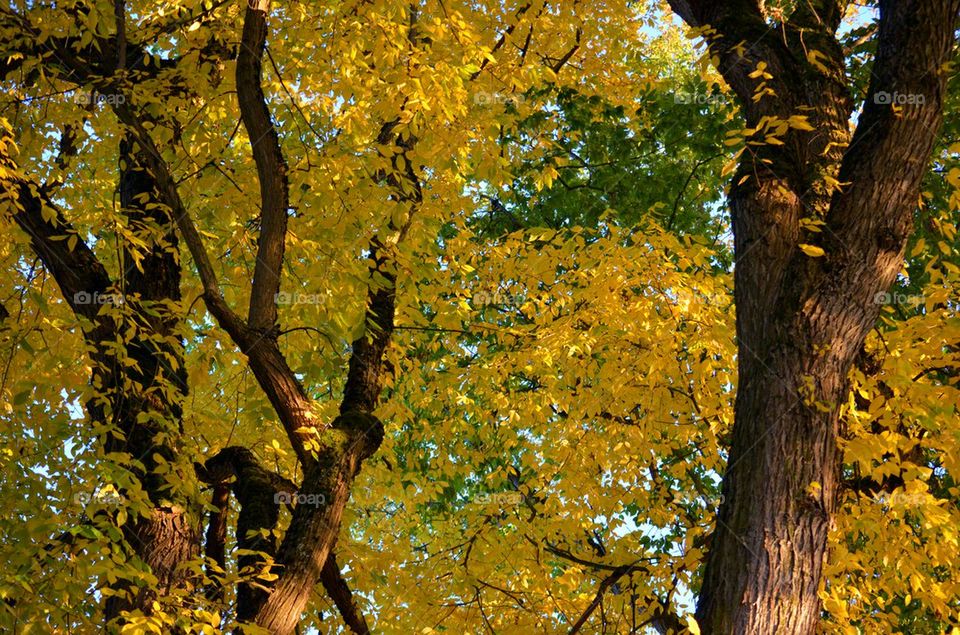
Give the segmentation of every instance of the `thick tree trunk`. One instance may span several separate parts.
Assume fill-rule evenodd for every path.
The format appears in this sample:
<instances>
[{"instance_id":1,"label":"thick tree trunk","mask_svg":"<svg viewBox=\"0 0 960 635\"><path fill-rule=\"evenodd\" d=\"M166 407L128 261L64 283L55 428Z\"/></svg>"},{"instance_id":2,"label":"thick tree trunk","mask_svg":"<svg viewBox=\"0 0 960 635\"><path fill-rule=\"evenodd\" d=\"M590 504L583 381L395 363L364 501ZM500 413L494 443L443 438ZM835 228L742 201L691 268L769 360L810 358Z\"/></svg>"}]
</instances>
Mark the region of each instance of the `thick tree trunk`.
<instances>
[{"instance_id":1,"label":"thick tree trunk","mask_svg":"<svg viewBox=\"0 0 960 635\"><path fill-rule=\"evenodd\" d=\"M176 506L159 506L153 508L151 517L128 521L124 528L125 537L137 556L149 569L157 579L156 588L141 588L120 584L116 588L129 594L129 598L114 596L108 598L105 604L105 618L108 622L120 618L122 611L140 611L146 614L151 614L153 601L175 589L189 583L190 572L181 568L184 563L197 557L199 550L199 533L196 515Z\"/></svg>"},{"instance_id":2,"label":"thick tree trunk","mask_svg":"<svg viewBox=\"0 0 960 635\"><path fill-rule=\"evenodd\" d=\"M85 321L84 335L91 350L92 382L97 394L85 404L90 419L106 430L103 440L106 452L136 460L130 466L154 506L148 516L129 516L122 529L132 557L144 562L159 582L158 588L146 593L123 579L110 586L121 595L110 595L104 605L107 622L116 619L125 610L139 610L148 613L157 594L189 582L187 571L179 566L198 554L199 534L198 517L181 501L159 468L159 462L170 463L176 459L176 447L168 439L175 439L181 430L182 402L187 390L182 341L179 337L179 315L166 304L179 302L180 269L172 220L167 209L158 205L154 180L137 164L129 139L121 143L120 204L132 227L141 232L145 247L135 256L128 248L124 252L124 268L114 281L81 236L72 249L57 236L78 233L45 190L32 188L24 178L14 178L4 186L15 192L19 207L13 219L30 236L32 247L55 278L68 305ZM103 311L104 300L123 303L119 310ZM9 157L0 157L14 175L17 167ZM43 207L54 210L53 220L44 219ZM126 364L118 355L134 360L136 364Z\"/></svg>"},{"instance_id":3,"label":"thick tree trunk","mask_svg":"<svg viewBox=\"0 0 960 635\"><path fill-rule=\"evenodd\" d=\"M843 4L832 0L805 1L772 34L759 3L670 0L675 10L692 26L710 26L709 43L724 76L740 99L748 127L755 128L772 119L806 116L813 130L792 130L779 144L749 147L728 198L734 227L739 382L732 440L715 531L707 559L696 615L702 632L720 634L815 633L820 616L819 591L829 532L836 506L839 473L838 410L848 391L848 372L879 312L872 296L888 288L901 265L922 178L940 124L944 86L942 67L948 58L958 14L957 0L881 1L878 46L870 92L852 141L847 132L850 104L846 93L842 54L835 38ZM894 110L879 92L922 95L923 105ZM797 247L804 242L823 249L823 257L811 257ZM801 218L822 222L822 232L805 231ZM776 93L755 99L761 81ZM823 54L815 65L806 53L812 50ZM764 62L768 77L754 71ZM830 189L827 176L843 185Z\"/></svg>"},{"instance_id":4,"label":"thick tree trunk","mask_svg":"<svg viewBox=\"0 0 960 635\"><path fill-rule=\"evenodd\" d=\"M757 359L748 375L740 377L733 440L723 486L724 501L720 509L697 614L705 633L813 633L819 618L818 592L831 517L834 512L838 479L837 418L836 406L846 389L846 364L832 355L818 356L810 342L802 343L802 334L785 331L783 341L768 355ZM804 399L809 380L816 385L816 394ZM751 354L741 345L741 355Z\"/></svg>"},{"instance_id":5,"label":"thick tree trunk","mask_svg":"<svg viewBox=\"0 0 960 635\"><path fill-rule=\"evenodd\" d=\"M118 587L131 597L112 596L106 601L105 616L108 621L118 618L123 611L136 610L149 614L156 595L188 583L189 572L181 565L199 555L200 535L199 518L174 493L158 465L158 459L168 464L175 461L176 447L170 442L157 439L175 439L182 430L182 401L188 391L183 346L178 332L180 316L165 303L179 303L181 273L174 224L167 209L160 205L154 180L136 159L133 141L126 137L120 144L120 205L131 226L141 232L146 247L134 255L128 245L124 252L123 270L118 281L126 306L133 311L139 332L126 345L126 353L138 363L132 367L120 366L101 351L96 381L112 392L107 394L119 433L107 433L106 450L114 453L123 452L143 464L144 470L134 469L144 490L154 504L149 517L130 518L122 529L134 555L144 563L158 580L157 588L149 592L120 583ZM91 414L105 420L103 409L91 404Z\"/></svg>"}]
</instances>

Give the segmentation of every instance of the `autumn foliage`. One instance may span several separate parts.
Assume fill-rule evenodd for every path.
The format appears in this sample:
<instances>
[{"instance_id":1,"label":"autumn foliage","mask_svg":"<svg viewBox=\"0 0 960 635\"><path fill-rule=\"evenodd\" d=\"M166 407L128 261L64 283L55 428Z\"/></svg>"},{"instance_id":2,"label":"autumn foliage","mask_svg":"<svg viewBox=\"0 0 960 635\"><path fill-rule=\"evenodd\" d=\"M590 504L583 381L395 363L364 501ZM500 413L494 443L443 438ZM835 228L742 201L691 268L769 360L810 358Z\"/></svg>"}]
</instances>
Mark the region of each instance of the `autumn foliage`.
<instances>
[{"instance_id":1,"label":"autumn foliage","mask_svg":"<svg viewBox=\"0 0 960 635\"><path fill-rule=\"evenodd\" d=\"M802 541L765 531L759 509L823 515L822 570L811 579L816 630L833 633L960 633L960 316L960 124L952 45L958 3L929 0L951 20L925 28L901 18L890 2L493 2L78 1L65 3L11 1L0 8L0 268L0 630L18 633L201 633L242 632L569 633L716 632L747 619L706 610L720 574L704 572L711 549L732 536L743 544L743 565L779 553ZM774 423L745 439L746 375L769 421L823 423L824 451L798 442L796 453L763 452L779 433ZM845 292L879 290L835 311L868 324L822 341L803 319ZM938 70L926 73L922 103L882 90L912 67L887 61L891 47ZM848 254L876 256L891 273L847 284ZM783 475L748 491L722 484L736 465ZM849 164L858 140L877 151L875 180ZM890 237L860 207L901 219ZM875 139L856 120L873 117L892 136ZM823 459L825 479L799 470ZM889 184L865 204L868 181ZM801 585L775 591L803 603ZM791 354L807 364L791 376Z\"/></svg>"}]
</instances>

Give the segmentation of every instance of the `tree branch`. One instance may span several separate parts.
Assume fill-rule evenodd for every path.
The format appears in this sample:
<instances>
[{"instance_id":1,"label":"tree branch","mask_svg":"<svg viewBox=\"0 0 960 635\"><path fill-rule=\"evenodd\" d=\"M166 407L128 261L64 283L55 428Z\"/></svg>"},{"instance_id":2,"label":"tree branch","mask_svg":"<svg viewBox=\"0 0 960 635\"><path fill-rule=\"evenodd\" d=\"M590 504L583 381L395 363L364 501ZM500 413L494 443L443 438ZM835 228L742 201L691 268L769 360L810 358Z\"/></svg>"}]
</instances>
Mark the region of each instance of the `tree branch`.
<instances>
[{"instance_id":1,"label":"tree branch","mask_svg":"<svg viewBox=\"0 0 960 635\"><path fill-rule=\"evenodd\" d=\"M275 333L252 329L230 308L223 296L214 270L200 235L182 201L176 184L164 159L132 107L125 102L113 107L122 122L128 126L137 140L137 155L153 174L164 203L170 207L179 229L195 262L204 290L204 300L211 313L249 360L250 367L278 415L294 450L304 467L313 464L314 458L307 449L307 442L313 435L309 430L313 418L310 399L278 347Z\"/></svg>"},{"instance_id":2,"label":"tree branch","mask_svg":"<svg viewBox=\"0 0 960 635\"><path fill-rule=\"evenodd\" d=\"M950 58L960 5L957 0L912 0L901 2L881 1L877 53L867 98L849 149L844 156L839 181L850 185L835 197L827 223L838 240L837 248L856 245L871 251L868 241L878 241L880 250L898 252L912 226L911 214L916 205L916 197L941 123L946 84L945 65ZM901 97L913 102L905 105L892 103Z\"/></svg>"},{"instance_id":3,"label":"tree branch","mask_svg":"<svg viewBox=\"0 0 960 635\"><path fill-rule=\"evenodd\" d=\"M52 71L59 79L79 85L93 78L109 78L116 72L120 48L125 51L123 69L133 71L146 79L155 78L161 71L173 69L179 64L179 58L166 59L150 54L143 44L129 42L125 38L121 41L115 36L94 36L91 41L84 42L84 35L91 35L80 23L86 19L79 11L75 17L77 21L75 34L59 37L43 37L25 17L9 9L0 9L0 27L21 31L22 39L4 41L0 61L0 78L23 67L25 61L42 59L44 68ZM23 83L30 84L40 78L39 70L33 69Z\"/></svg>"},{"instance_id":4,"label":"tree branch","mask_svg":"<svg viewBox=\"0 0 960 635\"><path fill-rule=\"evenodd\" d=\"M121 122L128 126L137 142L137 155L156 180L158 188L165 204L170 207L173 216L195 263L204 291L205 302L213 315L238 344L250 338L251 334L243 320L229 308L223 296L216 274L200 236L179 194L176 182L171 174L167 164L134 109L125 101L121 104L115 105L114 109Z\"/></svg>"},{"instance_id":5,"label":"tree branch","mask_svg":"<svg viewBox=\"0 0 960 635\"><path fill-rule=\"evenodd\" d=\"M596 609L602 603L602 599L607 589L624 576L633 572L636 568L629 565L623 565L618 567L602 580L593 599L578 619L572 626L568 633L572 635L579 633L589 618Z\"/></svg>"},{"instance_id":6,"label":"tree branch","mask_svg":"<svg viewBox=\"0 0 960 635\"><path fill-rule=\"evenodd\" d=\"M348 627L358 635L369 635L370 631L365 619L355 601L351 590L342 575L336 560L336 556L333 550L331 549L320 575L321 582L328 594L334 602Z\"/></svg>"},{"instance_id":7,"label":"tree branch","mask_svg":"<svg viewBox=\"0 0 960 635\"><path fill-rule=\"evenodd\" d=\"M252 282L248 321L250 327L256 329L272 329L277 321L276 296L279 290L287 227L289 200L287 166L280 146L278 134L272 122L261 85L263 57L267 32L267 14L270 4L269 0L250 0L246 5L243 29L236 70L237 91L242 120L251 144L253 157L256 165L261 196L261 218L257 257Z\"/></svg>"},{"instance_id":8,"label":"tree branch","mask_svg":"<svg viewBox=\"0 0 960 635\"><path fill-rule=\"evenodd\" d=\"M9 129L3 128L0 132L0 167L11 175L2 179L3 197L11 207L13 220L29 237L34 250L54 277L64 298L75 313L87 321L87 337L94 341L107 339L112 328L99 313L112 285L109 274L93 252L60 210L41 187L18 175L18 167L11 155L13 141Z\"/></svg>"},{"instance_id":9,"label":"tree branch","mask_svg":"<svg viewBox=\"0 0 960 635\"><path fill-rule=\"evenodd\" d=\"M205 536L205 557L215 563L215 567L208 564L206 568L207 574L213 581L205 594L209 599L217 601L223 598L224 592L219 578L226 569L226 553L227 519L229 508L229 497L230 487L222 482L214 485L211 503L217 509L209 513L208 527Z\"/></svg>"},{"instance_id":10,"label":"tree branch","mask_svg":"<svg viewBox=\"0 0 960 635\"><path fill-rule=\"evenodd\" d=\"M280 505L284 502L290 502L297 489L293 483L260 466L252 452L245 447L231 446L222 450L202 466L195 466L201 479L214 485L216 493L228 485L229 480L234 479L229 485L237 499L241 509L237 519L236 536L239 549L259 552L272 559L276 555L277 542L272 533L278 522ZM237 595L238 619L244 621L251 619L255 613L258 603L267 592L262 585L255 582L241 582ZM238 568L250 572L265 565L264 557L258 554L245 554L238 557ZM220 536L215 536L213 543L215 558L221 557L217 550L222 549ZM220 528L212 522L207 531L219 532ZM210 519L218 523L222 522L222 516Z\"/></svg>"}]
</instances>

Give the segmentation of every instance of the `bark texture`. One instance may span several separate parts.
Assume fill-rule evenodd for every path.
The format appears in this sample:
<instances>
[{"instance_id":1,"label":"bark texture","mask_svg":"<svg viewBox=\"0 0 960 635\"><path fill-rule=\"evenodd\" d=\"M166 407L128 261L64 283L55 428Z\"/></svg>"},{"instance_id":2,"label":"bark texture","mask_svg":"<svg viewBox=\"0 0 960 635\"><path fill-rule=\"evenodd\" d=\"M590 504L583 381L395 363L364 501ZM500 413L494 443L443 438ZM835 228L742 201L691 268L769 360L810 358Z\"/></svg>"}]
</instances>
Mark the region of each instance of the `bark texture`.
<instances>
[{"instance_id":1,"label":"bark texture","mask_svg":"<svg viewBox=\"0 0 960 635\"><path fill-rule=\"evenodd\" d=\"M85 323L84 332L93 365L91 383L97 394L84 405L92 422L103 430L104 451L133 460L128 464L154 506L147 516L131 516L121 527L131 556L145 563L157 578L160 592L191 583L181 565L198 555L198 519L173 492L157 465L175 461L176 449L171 440L179 435L183 401L188 389L179 331L179 315L170 308L180 301L180 264L176 254L177 240L169 210L158 205L154 181L136 160L132 140L125 137L119 147L119 197L121 209L131 230L139 233L144 245L135 252L125 244L121 270L112 277L54 202L47 185L38 187L16 176L4 185L16 206L14 220L30 238L31 245L57 283L68 304ZM124 611L139 610L148 614L158 590L145 590L121 581L111 586L120 594L107 597L104 616L108 622L118 619ZM78 236L74 249L54 237L65 234ZM3 157L13 172L17 170L12 158ZM118 310L103 312L104 304L116 305ZM43 208L53 211L53 217L44 218ZM137 363L124 364L121 355ZM116 342L125 342L118 351Z\"/></svg>"},{"instance_id":2,"label":"bark texture","mask_svg":"<svg viewBox=\"0 0 960 635\"><path fill-rule=\"evenodd\" d=\"M941 120L945 78L942 67L950 56L959 5L955 0L881 1L877 53L871 87L852 140L847 132L852 103L845 87L843 56L835 36L844 4L831 1L803 2L788 20L771 28L757 1L706 2L670 0L676 12L691 25L703 28L723 75L740 100L748 127L759 127L766 119L805 115L814 130L792 129L779 145L762 146L744 156L729 195L736 254L735 286L739 376L734 428L715 533L707 560L696 616L703 633L815 633L820 611L818 593L839 483L838 409L848 390L848 373L880 311L871 298L889 287L901 265L920 186ZM923 104L894 109L882 94L922 95ZM803 231L801 217L824 221L822 233ZM824 249L823 257L811 257L797 247L804 242ZM756 100L762 80L775 91ZM759 62L766 63L767 79L755 73ZM814 65L807 53L813 49L823 54ZM828 187L826 176L841 182L840 189Z\"/></svg>"},{"instance_id":3,"label":"bark texture","mask_svg":"<svg viewBox=\"0 0 960 635\"><path fill-rule=\"evenodd\" d=\"M212 486L215 511L210 517L205 541L213 582L207 597L222 598L224 590L215 580L226 563L230 491L240 506L236 531L238 546L258 553L240 557L239 566L259 569L275 556L277 583L244 583L238 588L237 615L274 633L293 633L318 582L322 582L355 633L370 632L332 555L351 485L363 461L380 447L384 425L372 414L380 393L383 356L393 330L395 273L391 254L375 236L371 245L370 284L363 333L354 343L340 416L326 426L312 415L313 404L280 349L277 305L289 211L286 163L261 85L269 2L260 0L246 4L236 66L237 92L242 121L257 168L260 195L257 261L252 280L248 316L242 318L224 300L211 259L182 199L168 162L147 131L156 118L139 110L130 98L111 104L126 133L121 150L120 202L130 222L147 235L145 253L123 252L127 267L113 279L82 239L70 250L58 236L77 233L44 187L15 176L4 181L4 189L17 204L14 219L30 235L32 246L56 279L67 302L85 322L85 334L92 349L96 369L92 381L102 394L88 405L92 418L112 426L114 433L106 441L109 450L127 453L145 464L137 473L155 506L151 517L129 522L124 530L127 540L160 581L158 589L108 601L105 611L110 619L129 609L148 609L156 594L188 582L180 566L197 555L201 541L196 521L182 506L170 501L171 492L157 465L175 458L176 447L158 441L158 433L178 430L186 384L177 318L166 311L150 313L164 302L179 303L178 235L185 242L199 273L208 310L247 358L253 374L276 411L306 474L297 491L324 503L297 506L282 543L259 536L258 529L275 529L280 509L274 494L294 488L258 466L249 450L228 447L195 471ZM181 59L157 59L126 39L120 23L117 34L85 44L78 37L48 38L41 47L28 41L39 31L24 18L5 11L0 20L12 22L27 36L0 66L3 76L19 70L22 59L44 59L44 70L65 84L127 94L128 82L149 81L162 72L176 71ZM108 343L116 339L119 328L89 297L103 297L118 291L136 316L137 335L125 352L138 363L130 372L111 355ZM405 174L387 179L396 192L394 200L411 214L421 198L409 157L403 157L407 165ZM214 59L230 55L230 50L213 41L200 55ZM12 175L20 173L10 157L1 157ZM185 92L190 88L174 79L170 91ZM42 81L44 77L34 69L24 82ZM380 143L394 143L394 135L385 133ZM54 211L53 220L44 220L45 207Z\"/></svg>"}]
</instances>

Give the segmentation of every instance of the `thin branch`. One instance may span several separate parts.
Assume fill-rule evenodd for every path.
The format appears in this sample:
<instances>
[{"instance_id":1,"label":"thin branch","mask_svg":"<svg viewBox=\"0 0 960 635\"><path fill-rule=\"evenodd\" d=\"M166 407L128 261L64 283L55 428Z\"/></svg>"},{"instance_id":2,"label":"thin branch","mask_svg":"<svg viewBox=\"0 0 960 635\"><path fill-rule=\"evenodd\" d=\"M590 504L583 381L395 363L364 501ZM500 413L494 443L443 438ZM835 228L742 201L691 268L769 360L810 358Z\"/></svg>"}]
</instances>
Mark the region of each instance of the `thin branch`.
<instances>
[{"instance_id":1,"label":"thin branch","mask_svg":"<svg viewBox=\"0 0 960 635\"><path fill-rule=\"evenodd\" d=\"M250 0L246 6L242 37L236 67L236 84L241 117L248 136L257 170L261 197L261 217L257 256L251 289L248 323L252 329L273 329L277 320L276 296L279 291L287 228L289 201L289 185L287 175L287 165L280 146L278 134L273 124L262 87L262 65L267 33L267 14L270 5L269 0Z\"/></svg>"},{"instance_id":2,"label":"thin branch","mask_svg":"<svg viewBox=\"0 0 960 635\"><path fill-rule=\"evenodd\" d=\"M224 298L214 269L201 237L179 194L179 190L166 162L139 118L131 107L126 102L113 106L119 119L130 128L137 141L137 154L156 180L158 188L165 204L171 208L172 214L196 265L203 288L205 302L213 315L238 344L249 339L250 333L246 324L227 304Z\"/></svg>"},{"instance_id":3,"label":"thin branch","mask_svg":"<svg viewBox=\"0 0 960 635\"><path fill-rule=\"evenodd\" d=\"M356 603L351 590L343 576L337 563L334 551L331 549L321 573L321 581L328 594L334 602L348 627L358 635L369 635L370 631L365 619Z\"/></svg>"},{"instance_id":4,"label":"thin branch","mask_svg":"<svg viewBox=\"0 0 960 635\"><path fill-rule=\"evenodd\" d=\"M582 33L582 29L578 27L576 30L575 41L574 45L551 67L555 74L560 72L560 71L580 48Z\"/></svg>"},{"instance_id":5,"label":"thin branch","mask_svg":"<svg viewBox=\"0 0 960 635\"><path fill-rule=\"evenodd\" d=\"M519 8L514 15L518 21L508 27L491 50L491 55L500 50L515 30L517 25L522 17L531 7L531 3L529 2ZM489 57L485 57L481 63L479 69L471 75L470 80L475 80L483 71L489 63Z\"/></svg>"},{"instance_id":6,"label":"thin branch","mask_svg":"<svg viewBox=\"0 0 960 635\"><path fill-rule=\"evenodd\" d=\"M636 570L635 566L627 565L622 565L605 577L601 582L593 599L569 631L569 635L574 635L580 632L583 627L596 608L601 605L603 596L608 588L624 576Z\"/></svg>"},{"instance_id":7,"label":"thin branch","mask_svg":"<svg viewBox=\"0 0 960 635\"><path fill-rule=\"evenodd\" d=\"M673 206L672 211L666 226L666 230L671 230L679 209L680 204L688 186L690 184L698 169L707 163L713 160L725 156L721 152L704 159L698 160L690 172L686 180L678 193Z\"/></svg>"}]
</instances>

